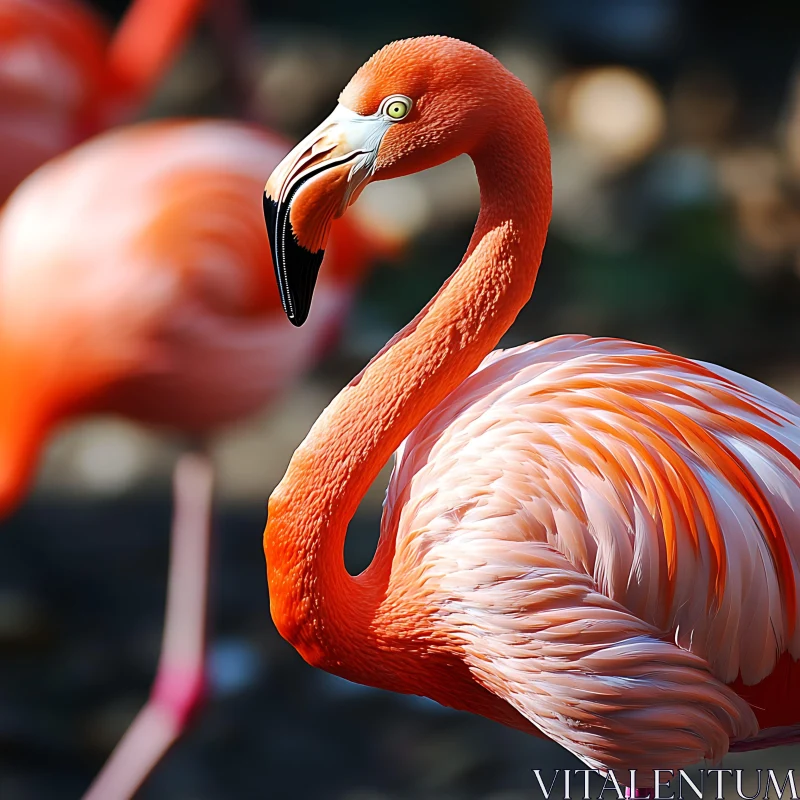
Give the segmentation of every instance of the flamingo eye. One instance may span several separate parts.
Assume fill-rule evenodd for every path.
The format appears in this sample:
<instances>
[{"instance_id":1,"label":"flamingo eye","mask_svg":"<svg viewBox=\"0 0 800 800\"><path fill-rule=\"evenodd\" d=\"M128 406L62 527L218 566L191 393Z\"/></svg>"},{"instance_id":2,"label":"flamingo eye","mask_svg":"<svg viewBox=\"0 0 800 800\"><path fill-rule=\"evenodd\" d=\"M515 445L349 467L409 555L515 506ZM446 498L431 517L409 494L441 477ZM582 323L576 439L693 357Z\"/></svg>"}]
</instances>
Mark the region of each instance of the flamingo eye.
<instances>
[{"instance_id":1,"label":"flamingo eye","mask_svg":"<svg viewBox=\"0 0 800 800\"><path fill-rule=\"evenodd\" d=\"M404 119L410 112L412 107L412 103L411 99L403 95L394 95L385 99L381 105L381 113L393 120L398 121Z\"/></svg>"}]
</instances>

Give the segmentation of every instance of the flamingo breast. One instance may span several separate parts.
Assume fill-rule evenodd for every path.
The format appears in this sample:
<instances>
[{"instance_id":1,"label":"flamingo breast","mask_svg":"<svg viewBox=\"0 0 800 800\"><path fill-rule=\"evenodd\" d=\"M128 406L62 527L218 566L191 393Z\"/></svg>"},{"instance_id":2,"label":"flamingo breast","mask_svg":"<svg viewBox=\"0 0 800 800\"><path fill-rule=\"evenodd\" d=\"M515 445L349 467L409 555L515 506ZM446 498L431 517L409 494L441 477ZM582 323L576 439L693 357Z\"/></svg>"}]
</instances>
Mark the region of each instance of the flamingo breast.
<instances>
[{"instance_id":1,"label":"flamingo breast","mask_svg":"<svg viewBox=\"0 0 800 800\"><path fill-rule=\"evenodd\" d=\"M230 122L147 123L102 135L37 170L13 195L0 221L0 334L4 347L36 353L39 387L47 383L74 396L81 410L119 412L140 420L195 432L206 431L256 411L312 366L332 329L345 314L354 286L339 276L321 276L313 323L296 333L281 312L258 200L262 190L259 176L287 152L283 140L253 127Z\"/></svg>"},{"instance_id":2,"label":"flamingo breast","mask_svg":"<svg viewBox=\"0 0 800 800\"><path fill-rule=\"evenodd\" d=\"M5 198L22 179L42 163L79 141L99 118L106 87L104 74L107 34L103 26L88 9L70 0L47 2L40 0L0 0L0 154L0 198Z\"/></svg>"},{"instance_id":3,"label":"flamingo breast","mask_svg":"<svg viewBox=\"0 0 800 800\"><path fill-rule=\"evenodd\" d=\"M432 622L462 648L478 683L502 697L534 723L590 763L606 764L644 758L650 729L675 745L675 760L721 756L733 740L751 738L759 729L752 711L726 684L764 685L784 653L792 663L800 654L796 593L800 555L800 406L772 389L724 369L684 359L654 348L617 340L566 336L491 354L476 372L426 417L399 449L387 494L381 537L396 537L391 593L425 596ZM793 696L783 675L781 696L758 697L776 708ZM594 730L617 730L627 731L615 744L600 743ZM703 733L696 741L684 741L675 722ZM800 707L794 717L779 724L800 723Z\"/></svg>"}]
</instances>

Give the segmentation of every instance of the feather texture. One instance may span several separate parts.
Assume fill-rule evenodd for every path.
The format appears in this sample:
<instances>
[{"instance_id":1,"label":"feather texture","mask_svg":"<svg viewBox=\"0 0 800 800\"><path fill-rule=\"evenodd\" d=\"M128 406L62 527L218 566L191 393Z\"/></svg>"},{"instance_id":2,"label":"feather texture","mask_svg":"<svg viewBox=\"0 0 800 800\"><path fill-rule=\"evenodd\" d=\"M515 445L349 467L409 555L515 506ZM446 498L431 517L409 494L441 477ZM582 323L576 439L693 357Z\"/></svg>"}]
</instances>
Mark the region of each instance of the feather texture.
<instances>
[{"instance_id":1,"label":"feather texture","mask_svg":"<svg viewBox=\"0 0 800 800\"><path fill-rule=\"evenodd\" d=\"M489 355L479 369L424 419L398 450L384 511L382 537L397 538L391 577L397 593L422 591L435 598L432 623L460 644L476 679L589 764L658 767L684 751L715 759L727 752L728 740L752 737L759 730L751 708L726 686L740 675L746 685L768 677L782 652L800 655L796 605L800 535L800 407L758 382L648 346L615 340L564 336ZM636 754L657 754L658 763L643 765Z\"/></svg>"}]
</instances>

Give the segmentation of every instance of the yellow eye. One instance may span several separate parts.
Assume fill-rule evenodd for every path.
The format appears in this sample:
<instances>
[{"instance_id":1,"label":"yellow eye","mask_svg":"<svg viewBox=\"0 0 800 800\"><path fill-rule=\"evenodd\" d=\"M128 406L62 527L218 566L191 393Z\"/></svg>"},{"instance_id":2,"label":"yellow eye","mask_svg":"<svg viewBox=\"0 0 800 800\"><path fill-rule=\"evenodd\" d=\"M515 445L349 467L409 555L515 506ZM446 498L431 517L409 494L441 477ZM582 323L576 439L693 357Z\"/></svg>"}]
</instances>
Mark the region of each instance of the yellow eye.
<instances>
[{"instance_id":1,"label":"yellow eye","mask_svg":"<svg viewBox=\"0 0 800 800\"><path fill-rule=\"evenodd\" d=\"M404 96L399 95L387 99L384 103L384 113L390 118L394 120L400 120L404 118L410 113L412 102L410 99Z\"/></svg>"}]
</instances>

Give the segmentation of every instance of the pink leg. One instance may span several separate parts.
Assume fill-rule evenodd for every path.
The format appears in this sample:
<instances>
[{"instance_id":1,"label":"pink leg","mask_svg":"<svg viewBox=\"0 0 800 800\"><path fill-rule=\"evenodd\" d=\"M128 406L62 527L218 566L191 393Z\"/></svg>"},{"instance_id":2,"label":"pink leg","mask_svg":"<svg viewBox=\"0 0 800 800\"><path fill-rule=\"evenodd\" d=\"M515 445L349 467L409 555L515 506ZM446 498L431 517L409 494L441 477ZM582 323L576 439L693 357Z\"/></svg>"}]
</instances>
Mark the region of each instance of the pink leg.
<instances>
[{"instance_id":1,"label":"pink leg","mask_svg":"<svg viewBox=\"0 0 800 800\"><path fill-rule=\"evenodd\" d=\"M197 451L183 454L176 465L174 477L174 505L166 611L161 653L156 677L149 700L133 721L84 797L84 800L125 800L131 798L149 774L184 730L188 721L204 700L206 677L205 651L209 553L213 486L213 470L209 457Z\"/></svg>"}]
</instances>

